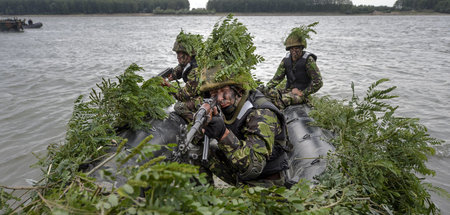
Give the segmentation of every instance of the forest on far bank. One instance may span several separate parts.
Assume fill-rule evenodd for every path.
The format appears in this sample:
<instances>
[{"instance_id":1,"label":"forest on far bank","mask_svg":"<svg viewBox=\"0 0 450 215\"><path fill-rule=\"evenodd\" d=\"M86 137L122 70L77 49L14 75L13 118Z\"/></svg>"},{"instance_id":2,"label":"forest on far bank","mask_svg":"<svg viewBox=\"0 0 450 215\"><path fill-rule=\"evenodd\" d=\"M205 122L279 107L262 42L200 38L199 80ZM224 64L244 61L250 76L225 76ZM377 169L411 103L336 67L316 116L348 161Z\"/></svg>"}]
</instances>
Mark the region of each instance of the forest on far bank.
<instances>
[{"instance_id":1,"label":"forest on far bank","mask_svg":"<svg viewBox=\"0 0 450 215\"><path fill-rule=\"evenodd\" d=\"M288 13L299 12L336 12L349 14L372 13L376 11L380 12L403 11L412 11L410 10L421 11L425 10L446 13L450 13L450 0L397 0L393 7L383 6L375 6L365 5L355 6L351 0L208 0L207 5L207 10L214 10L217 12L241 12L246 13L265 12L269 13L274 12L279 13L290 12Z\"/></svg>"},{"instance_id":2,"label":"forest on far bank","mask_svg":"<svg viewBox=\"0 0 450 215\"><path fill-rule=\"evenodd\" d=\"M206 9L195 9L189 10L190 5L188 0L38 0L0 0L0 15L44 14L103 14L126 13L143 13L166 14L212 14L216 12L253 13L280 13L313 12L338 13L347 14L368 14L376 12L380 12L389 13L393 11L433 11L443 13L450 13L450 0L397 0L393 7L383 6L374 6L366 5L354 6L351 0L208 0Z\"/></svg>"},{"instance_id":3,"label":"forest on far bank","mask_svg":"<svg viewBox=\"0 0 450 215\"><path fill-rule=\"evenodd\" d=\"M119 13L152 13L154 9L165 10L189 10L189 0L0 0L0 14L11 14L15 15L26 14L98 14L102 13L106 14Z\"/></svg>"}]
</instances>

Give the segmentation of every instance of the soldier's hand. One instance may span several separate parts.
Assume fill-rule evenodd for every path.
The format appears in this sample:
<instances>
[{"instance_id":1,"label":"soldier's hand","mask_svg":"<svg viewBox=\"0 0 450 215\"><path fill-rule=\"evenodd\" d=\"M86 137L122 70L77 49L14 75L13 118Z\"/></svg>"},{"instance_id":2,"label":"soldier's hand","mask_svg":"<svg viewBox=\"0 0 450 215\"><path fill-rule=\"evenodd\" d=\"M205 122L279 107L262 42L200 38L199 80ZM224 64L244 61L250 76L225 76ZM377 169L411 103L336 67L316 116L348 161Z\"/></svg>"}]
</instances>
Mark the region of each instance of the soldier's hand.
<instances>
[{"instance_id":1,"label":"soldier's hand","mask_svg":"<svg viewBox=\"0 0 450 215\"><path fill-rule=\"evenodd\" d=\"M210 138L213 138L219 141L220 140L221 140L224 135L226 131L226 127L223 118L220 116L213 116L209 122L205 127L204 130L205 130L205 134Z\"/></svg>"},{"instance_id":2,"label":"soldier's hand","mask_svg":"<svg viewBox=\"0 0 450 215\"><path fill-rule=\"evenodd\" d=\"M210 122L213 116L219 115L217 114L219 113L217 107L215 106L211 108L211 105L209 103L205 103L203 104L202 104L201 108L205 109L206 111L207 119L205 123L206 124Z\"/></svg>"},{"instance_id":3,"label":"soldier's hand","mask_svg":"<svg viewBox=\"0 0 450 215\"><path fill-rule=\"evenodd\" d=\"M292 93L297 95L301 97L303 96L303 92L296 88L293 88L292 91Z\"/></svg>"},{"instance_id":4,"label":"soldier's hand","mask_svg":"<svg viewBox=\"0 0 450 215\"><path fill-rule=\"evenodd\" d=\"M167 77L167 78L169 81L173 81L174 79L173 80L173 75L171 74L170 73Z\"/></svg>"},{"instance_id":5,"label":"soldier's hand","mask_svg":"<svg viewBox=\"0 0 450 215\"><path fill-rule=\"evenodd\" d=\"M161 86L165 86L169 87L172 85L165 79L164 78L161 84Z\"/></svg>"}]
</instances>

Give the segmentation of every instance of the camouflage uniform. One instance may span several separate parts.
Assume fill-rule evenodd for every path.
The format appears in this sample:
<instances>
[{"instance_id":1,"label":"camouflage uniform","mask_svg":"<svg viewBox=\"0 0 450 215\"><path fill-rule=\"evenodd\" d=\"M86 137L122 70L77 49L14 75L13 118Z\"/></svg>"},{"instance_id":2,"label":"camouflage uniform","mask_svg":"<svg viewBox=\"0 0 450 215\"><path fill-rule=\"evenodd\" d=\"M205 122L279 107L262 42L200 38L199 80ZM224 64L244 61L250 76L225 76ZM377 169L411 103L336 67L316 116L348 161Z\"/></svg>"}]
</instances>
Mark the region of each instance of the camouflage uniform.
<instances>
[{"instance_id":1,"label":"camouflage uniform","mask_svg":"<svg viewBox=\"0 0 450 215\"><path fill-rule=\"evenodd\" d=\"M194 47L194 44L201 43L201 36L199 35L185 34L182 30L177 37L172 50L177 53L177 59L179 51L192 58L189 63L183 61L183 66L179 60L180 64L176 67L175 67L171 77L175 80L181 79L182 78L185 83L184 87L178 87L178 92L174 96L178 101L175 105L174 109L176 113L184 118L188 123L192 121L193 117L193 113L195 113L198 107L201 102L201 99L198 95L197 88L198 84L197 63L195 59L196 53L196 47Z\"/></svg>"},{"instance_id":2,"label":"camouflage uniform","mask_svg":"<svg viewBox=\"0 0 450 215\"><path fill-rule=\"evenodd\" d=\"M174 96L178 101L174 107L175 112L184 118L187 122L191 122L193 118L193 113L197 112L197 108L201 105L202 100L197 89L198 83L198 77L197 66L194 59L194 62L191 62L194 68L190 69L186 78L185 84L183 87L179 87L177 92ZM174 68L173 77L182 77L183 67L179 66Z\"/></svg>"},{"instance_id":3,"label":"camouflage uniform","mask_svg":"<svg viewBox=\"0 0 450 215\"><path fill-rule=\"evenodd\" d=\"M309 95L315 93L321 88L323 84L321 75L319 70L313 57L308 57L306 64L306 72L311 79L310 83L304 90L298 89L303 92L303 96L299 96L292 93L292 87L286 89L286 68L285 70L284 59L280 64L274 76L267 84L267 88L265 88L264 92L278 108L283 109L290 105L298 104L306 102ZM295 67L295 63L291 66Z\"/></svg>"},{"instance_id":4,"label":"camouflage uniform","mask_svg":"<svg viewBox=\"0 0 450 215\"><path fill-rule=\"evenodd\" d=\"M256 91L253 91L250 96L247 95L242 97L237 109L232 115L224 118L232 118L229 120L225 120L225 124L230 132L225 138L218 143L218 149L211 148L209 162L206 168L225 182L236 186L242 184L267 187L276 186L284 186L286 178L284 172L288 167L285 149L286 145L284 118L280 121L279 117L273 110L266 108L253 108L246 110L243 106ZM244 116L241 120L241 125L233 128L236 124L237 117L240 112L245 112ZM276 159L276 165L271 165L273 170L269 170L269 163L273 164ZM249 170L258 172L249 174ZM280 136L281 134L282 138L276 138ZM265 98L263 99L268 102Z\"/></svg>"}]
</instances>

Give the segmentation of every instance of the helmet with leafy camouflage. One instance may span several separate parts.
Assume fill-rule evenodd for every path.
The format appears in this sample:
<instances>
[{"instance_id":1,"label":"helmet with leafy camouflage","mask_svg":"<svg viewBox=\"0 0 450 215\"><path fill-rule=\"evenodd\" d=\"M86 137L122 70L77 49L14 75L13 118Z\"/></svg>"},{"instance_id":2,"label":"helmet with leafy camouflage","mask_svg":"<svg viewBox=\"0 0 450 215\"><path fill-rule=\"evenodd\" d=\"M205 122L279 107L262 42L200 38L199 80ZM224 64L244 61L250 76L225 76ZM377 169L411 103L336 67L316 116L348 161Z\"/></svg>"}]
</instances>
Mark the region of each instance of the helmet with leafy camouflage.
<instances>
[{"instance_id":1,"label":"helmet with leafy camouflage","mask_svg":"<svg viewBox=\"0 0 450 215\"><path fill-rule=\"evenodd\" d=\"M238 86L246 90L255 89L257 85L253 77L251 71L256 64L264 60L262 57L254 53L256 48L253 44L253 37L248 33L247 28L230 14L221 24L217 23L214 27L213 31L204 44L204 49L202 49L197 60L199 64L200 73L199 90L203 93L230 85Z\"/></svg>"},{"instance_id":2,"label":"helmet with leafy camouflage","mask_svg":"<svg viewBox=\"0 0 450 215\"><path fill-rule=\"evenodd\" d=\"M284 44L286 47L286 51L293 47L302 46L303 48L307 48L307 44L306 39L311 39L310 35L308 34L311 32L315 33L317 32L311 28L318 24L318 21L307 26L303 25L299 27L293 28L288 36L285 41Z\"/></svg>"},{"instance_id":3,"label":"helmet with leafy camouflage","mask_svg":"<svg viewBox=\"0 0 450 215\"><path fill-rule=\"evenodd\" d=\"M182 44L183 43L181 43L177 41L175 41L173 47L172 51L173 50L175 52L183 52L187 53L186 49L185 48Z\"/></svg>"},{"instance_id":4,"label":"helmet with leafy camouflage","mask_svg":"<svg viewBox=\"0 0 450 215\"><path fill-rule=\"evenodd\" d=\"M196 50L201 46L202 42L202 36L200 35L196 35L188 33L189 34L184 33L182 29L181 31L174 42L173 48L172 50L176 52L184 52L191 56L195 56L196 54Z\"/></svg>"},{"instance_id":5,"label":"helmet with leafy camouflage","mask_svg":"<svg viewBox=\"0 0 450 215\"><path fill-rule=\"evenodd\" d=\"M223 79L219 78L221 74L226 70L221 66L220 65L207 69L205 68L201 70L200 75L200 92L207 92L227 86L237 86L243 89L250 89L255 88L256 84L250 72L243 72L230 74L228 77Z\"/></svg>"},{"instance_id":6,"label":"helmet with leafy camouflage","mask_svg":"<svg viewBox=\"0 0 450 215\"><path fill-rule=\"evenodd\" d=\"M306 39L305 39L292 34L288 36L285 42L286 50L287 52L290 48L294 47L301 46L305 48L307 47L307 44Z\"/></svg>"}]
</instances>

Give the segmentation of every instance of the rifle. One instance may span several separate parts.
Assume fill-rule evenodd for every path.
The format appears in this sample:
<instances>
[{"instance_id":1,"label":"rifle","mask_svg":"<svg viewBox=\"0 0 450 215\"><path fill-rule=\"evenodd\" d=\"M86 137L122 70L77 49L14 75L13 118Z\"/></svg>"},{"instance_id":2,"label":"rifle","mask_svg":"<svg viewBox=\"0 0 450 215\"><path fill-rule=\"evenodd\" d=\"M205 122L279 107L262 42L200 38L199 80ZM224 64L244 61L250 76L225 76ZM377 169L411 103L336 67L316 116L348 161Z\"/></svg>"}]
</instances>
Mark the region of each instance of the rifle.
<instances>
[{"instance_id":1,"label":"rifle","mask_svg":"<svg viewBox=\"0 0 450 215\"><path fill-rule=\"evenodd\" d=\"M173 68L166 68L166 69L159 73L157 76L160 76L164 78L169 78L167 77L171 74L173 74Z\"/></svg>"},{"instance_id":2,"label":"rifle","mask_svg":"<svg viewBox=\"0 0 450 215\"><path fill-rule=\"evenodd\" d=\"M205 123L208 118L207 112L205 108L201 107L194 116L194 121L193 125L187 134L185 132L185 126L181 127L182 131L178 139L178 151L174 153L175 160L179 161L183 161L182 155L187 155L189 161L193 160L197 160L199 152L198 146L194 145L191 143L196 133L203 127ZM205 134L204 138L204 142L202 156L202 162L205 163L208 161L208 156L210 144L209 136L208 138ZM209 98L202 100L206 103L210 104L211 109L217 105L217 102L215 98Z\"/></svg>"}]
</instances>

